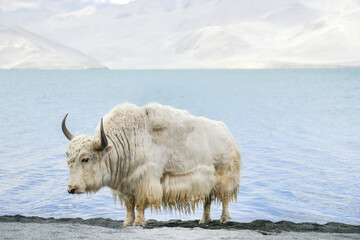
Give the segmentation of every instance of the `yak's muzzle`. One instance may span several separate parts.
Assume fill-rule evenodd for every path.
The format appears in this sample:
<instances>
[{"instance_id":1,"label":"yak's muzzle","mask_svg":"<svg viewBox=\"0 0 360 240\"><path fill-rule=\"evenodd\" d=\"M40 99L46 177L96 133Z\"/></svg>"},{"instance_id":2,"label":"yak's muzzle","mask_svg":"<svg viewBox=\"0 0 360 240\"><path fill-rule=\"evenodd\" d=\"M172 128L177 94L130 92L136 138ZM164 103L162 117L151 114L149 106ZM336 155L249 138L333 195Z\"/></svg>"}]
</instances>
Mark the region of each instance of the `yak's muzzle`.
<instances>
[{"instance_id":1,"label":"yak's muzzle","mask_svg":"<svg viewBox=\"0 0 360 240\"><path fill-rule=\"evenodd\" d=\"M68 188L68 193L71 194L75 194L75 192L77 189L77 187L74 187L69 185Z\"/></svg>"}]
</instances>

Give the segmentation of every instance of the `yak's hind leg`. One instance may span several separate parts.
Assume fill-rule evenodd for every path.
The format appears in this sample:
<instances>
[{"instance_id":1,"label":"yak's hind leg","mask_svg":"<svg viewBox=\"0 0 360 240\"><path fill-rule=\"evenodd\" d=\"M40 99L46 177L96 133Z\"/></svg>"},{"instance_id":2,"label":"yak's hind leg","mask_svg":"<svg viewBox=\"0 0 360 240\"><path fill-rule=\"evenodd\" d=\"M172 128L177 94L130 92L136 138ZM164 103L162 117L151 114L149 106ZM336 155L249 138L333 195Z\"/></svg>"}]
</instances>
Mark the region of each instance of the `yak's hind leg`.
<instances>
[{"instance_id":1,"label":"yak's hind leg","mask_svg":"<svg viewBox=\"0 0 360 240\"><path fill-rule=\"evenodd\" d=\"M220 219L220 223L224 223L229 222L227 221L231 220L231 218L229 212L228 206L230 201L230 196L224 196L222 199L222 214Z\"/></svg>"},{"instance_id":2,"label":"yak's hind leg","mask_svg":"<svg viewBox=\"0 0 360 240\"><path fill-rule=\"evenodd\" d=\"M140 226L145 227L146 225L145 217L144 216L144 212L147 206L147 204L139 203L137 203L136 206L137 215L133 224L133 226Z\"/></svg>"},{"instance_id":3,"label":"yak's hind leg","mask_svg":"<svg viewBox=\"0 0 360 240\"><path fill-rule=\"evenodd\" d=\"M202 218L199 222L200 224L204 223L208 223L213 221L212 220L210 216L211 200L211 195L208 195L210 196L206 198L204 204L204 209Z\"/></svg>"},{"instance_id":4,"label":"yak's hind leg","mask_svg":"<svg viewBox=\"0 0 360 240\"><path fill-rule=\"evenodd\" d=\"M232 150L230 155L230 159L228 168L226 172L223 176L219 178L219 184L217 189L222 191L219 192L218 199L221 199L222 203L222 214L220 219L220 223L224 223L228 222L231 218L230 217L228 206L233 197L236 203L237 191L239 184L240 179L241 157L240 153L236 145Z\"/></svg>"},{"instance_id":5,"label":"yak's hind leg","mask_svg":"<svg viewBox=\"0 0 360 240\"><path fill-rule=\"evenodd\" d=\"M126 218L123 224L124 227L133 225L135 218L135 198L133 197L127 197L129 198L125 199L126 213Z\"/></svg>"}]
</instances>

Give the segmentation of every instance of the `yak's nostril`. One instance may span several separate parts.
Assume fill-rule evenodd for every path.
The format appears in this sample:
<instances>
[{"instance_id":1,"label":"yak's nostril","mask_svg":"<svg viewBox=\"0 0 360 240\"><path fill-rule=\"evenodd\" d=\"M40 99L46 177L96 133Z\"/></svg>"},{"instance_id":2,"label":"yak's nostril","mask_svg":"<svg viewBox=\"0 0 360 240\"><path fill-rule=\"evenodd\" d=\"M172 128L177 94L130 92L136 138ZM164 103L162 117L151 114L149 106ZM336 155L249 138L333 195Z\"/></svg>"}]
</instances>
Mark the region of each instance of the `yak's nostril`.
<instances>
[{"instance_id":1,"label":"yak's nostril","mask_svg":"<svg viewBox=\"0 0 360 240\"><path fill-rule=\"evenodd\" d=\"M77 188L74 188L69 191L68 189L68 193L70 194L74 194L76 189Z\"/></svg>"}]
</instances>

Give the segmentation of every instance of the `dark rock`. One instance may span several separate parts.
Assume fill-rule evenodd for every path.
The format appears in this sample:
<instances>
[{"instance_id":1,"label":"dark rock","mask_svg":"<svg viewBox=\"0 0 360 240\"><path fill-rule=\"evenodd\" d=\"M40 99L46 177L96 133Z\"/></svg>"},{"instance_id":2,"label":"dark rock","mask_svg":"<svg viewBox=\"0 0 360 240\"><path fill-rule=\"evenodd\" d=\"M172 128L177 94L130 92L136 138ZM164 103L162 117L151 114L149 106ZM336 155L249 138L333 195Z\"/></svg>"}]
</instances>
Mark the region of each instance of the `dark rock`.
<instances>
[{"instance_id":1,"label":"dark rock","mask_svg":"<svg viewBox=\"0 0 360 240\"><path fill-rule=\"evenodd\" d=\"M266 220L256 220L249 223L232 222L232 221L225 224L220 224L218 220L212 222L207 224L199 224L199 220L187 221L182 221L177 219L166 221L158 221L153 219L147 220L147 228L175 227L190 228L217 229L246 230L252 230L257 231L265 235L273 234L277 234L281 232L311 232L334 233L355 233L360 234L360 225L353 225L342 223L330 222L325 224L311 223L312 222L297 223L286 221L273 222ZM14 215L14 216L5 215L0 217L0 222L40 223L61 223L82 224L94 226L98 226L115 229L122 228L123 221L114 220L107 218L94 218L90 219L74 218L62 218L58 219L52 218L44 218L33 216Z\"/></svg>"}]
</instances>

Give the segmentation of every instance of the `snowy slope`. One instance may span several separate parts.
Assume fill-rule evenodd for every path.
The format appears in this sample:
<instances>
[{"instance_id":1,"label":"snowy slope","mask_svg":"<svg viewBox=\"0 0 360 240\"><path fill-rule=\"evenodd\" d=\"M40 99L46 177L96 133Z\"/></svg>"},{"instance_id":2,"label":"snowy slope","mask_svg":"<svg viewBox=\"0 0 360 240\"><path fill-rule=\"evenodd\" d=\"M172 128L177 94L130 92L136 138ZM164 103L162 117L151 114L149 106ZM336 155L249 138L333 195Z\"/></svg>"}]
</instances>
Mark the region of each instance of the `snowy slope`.
<instances>
[{"instance_id":1,"label":"snowy slope","mask_svg":"<svg viewBox=\"0 0 360 240\"><path fill-rule=\"evenodd\" d=\"M360 26L360 0L327 1L317 0L190 0L138 0L125 4L112 4L108 1L79 1L71 0L55 2L46 0L31 7L4 11L0 16L0 21L10 24L17 24L30 31L55 40L95 58L110 68L264 68L273 67L360 66L359 30ZM33 15L37 16L32 20Z\"/></svg>"},{"instance_id":2,"label":"snowy slope","mask_svg":"<svg viewBox=\"0 0 360 240\"><path fill-rule=\"evenodd\" d=\"M99 62L85 55L80 52L32 33L18 27L12 27L4 25L0 25L0 68L9 69L15 68L18 69L76 69L99 68L105 68Z\"/></svg>"}]
</instances>

